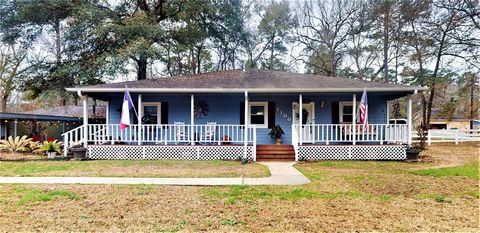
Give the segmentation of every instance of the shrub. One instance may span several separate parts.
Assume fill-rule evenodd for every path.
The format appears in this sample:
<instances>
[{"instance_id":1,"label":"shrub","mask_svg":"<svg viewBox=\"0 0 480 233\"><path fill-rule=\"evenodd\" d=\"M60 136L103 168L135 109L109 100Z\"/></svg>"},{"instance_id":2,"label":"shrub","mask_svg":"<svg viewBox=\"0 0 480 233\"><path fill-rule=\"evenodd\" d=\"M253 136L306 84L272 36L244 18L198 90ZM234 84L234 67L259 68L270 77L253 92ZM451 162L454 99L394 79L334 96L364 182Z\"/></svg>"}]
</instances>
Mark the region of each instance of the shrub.
<instances>
[{"instance_id":1,"label":"shrub","mask_svg":"<svg viewBox=\"0 0 480 233\"><path fill-rule=\"evenodd\" d=\"M7 140L0 140L0 150L4 151L15 152L30 152L35 145L36 143L31 140L33 139L27 137L26 135L22 136L23 137L17 136L15 139L11 136L9 136Z\"/></svg>"}]
</instances>

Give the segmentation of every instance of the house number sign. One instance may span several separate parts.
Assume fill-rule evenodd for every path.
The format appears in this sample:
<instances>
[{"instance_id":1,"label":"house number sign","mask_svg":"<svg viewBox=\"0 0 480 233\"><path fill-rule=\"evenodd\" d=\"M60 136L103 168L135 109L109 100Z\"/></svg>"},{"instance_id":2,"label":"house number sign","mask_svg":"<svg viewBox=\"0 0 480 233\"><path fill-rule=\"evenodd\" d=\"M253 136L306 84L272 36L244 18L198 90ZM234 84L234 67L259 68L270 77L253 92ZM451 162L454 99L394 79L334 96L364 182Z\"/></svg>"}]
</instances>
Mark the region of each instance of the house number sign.
<instances>
[{"instance_id":1,"label":"house number sign","mask_svg":"<svg viewBox=\"0 0 480 233\"><path fill-rule=\"evenodd\" d=\"M276 109L277 113L278 111L282 117L288 121L291 122L292 118L291 120L291 116L290 118L287 113L285 113L277 107Z\"/></svg>"}]
</instances>

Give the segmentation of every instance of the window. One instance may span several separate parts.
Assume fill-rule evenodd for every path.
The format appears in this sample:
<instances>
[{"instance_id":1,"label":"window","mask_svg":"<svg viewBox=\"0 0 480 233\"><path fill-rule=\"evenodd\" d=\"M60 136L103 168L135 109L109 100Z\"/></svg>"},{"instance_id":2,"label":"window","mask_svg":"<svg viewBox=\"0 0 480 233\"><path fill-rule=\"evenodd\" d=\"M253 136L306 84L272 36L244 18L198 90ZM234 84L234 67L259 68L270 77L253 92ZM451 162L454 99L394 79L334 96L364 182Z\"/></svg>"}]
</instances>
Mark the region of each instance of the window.
<instances>
[{"instance_id":1,"label":"window","mask_svg":"<svg viewBox=\"0 0 480 233\"><path fill-rule=\"evenodd\" d=\"M161 107L160 109L161 104L158 102L154 102L156 103L142 103L142 124L160 124L160 119L161 113L160 115Z\"/></svg>"},{"instance_id":2,"label":"window","mask_svg":"<svg viewBox=\"0 0 480 233\"><path fill-rule=\"evenodd\" d=\"M339 109L339 122L342 123L352 123L353 121L353 114L357 112L353 110L353 102L340 102ZM360 122L360 120L357 113L357 122ZM357 102L357 109L359 105L359 102Z\"/></svg>"},{"instance_id":3,"label":"window","mask_svg":"<svg viewBox=\"0 0 480 233\"><path fill-rule=\"evenodd\" d=\"M248 123L252 125L255 125L260 128L267 128L268 126L268 102L251 102L250 104L249 102L248 113Z\"/></svg>"}]
</instances>

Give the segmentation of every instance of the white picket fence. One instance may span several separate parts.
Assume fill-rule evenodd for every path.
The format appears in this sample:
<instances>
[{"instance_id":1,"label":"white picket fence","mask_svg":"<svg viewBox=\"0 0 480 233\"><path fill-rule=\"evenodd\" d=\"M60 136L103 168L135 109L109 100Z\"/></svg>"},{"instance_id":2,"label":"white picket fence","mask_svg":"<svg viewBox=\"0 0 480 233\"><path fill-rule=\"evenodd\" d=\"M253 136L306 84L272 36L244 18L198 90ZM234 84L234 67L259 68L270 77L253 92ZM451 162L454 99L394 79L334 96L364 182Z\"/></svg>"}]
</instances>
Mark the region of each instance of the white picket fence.
<instances>
[{"instance_id":1,"label":"white picket fence","mask_svg":"<svg viewBox=\"0 0 480 233\"><path fill-rule=\"evenodd\" d=\"M446 142L455 142L453 143L458 144L461 142L480 142L480 130L467 130L452 129L448 130L429 130L427 136L427 144L430 145L433 143Z\"/></svg>"}]
</instances>

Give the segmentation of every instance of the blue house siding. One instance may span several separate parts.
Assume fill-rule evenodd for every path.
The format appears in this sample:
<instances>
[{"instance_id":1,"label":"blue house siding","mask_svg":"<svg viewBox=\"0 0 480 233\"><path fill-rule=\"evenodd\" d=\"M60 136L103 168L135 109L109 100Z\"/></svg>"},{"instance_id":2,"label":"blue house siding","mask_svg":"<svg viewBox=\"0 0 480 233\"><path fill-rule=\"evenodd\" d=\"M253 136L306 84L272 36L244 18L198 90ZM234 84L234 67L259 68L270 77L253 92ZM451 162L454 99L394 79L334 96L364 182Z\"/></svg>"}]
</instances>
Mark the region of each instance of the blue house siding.
<instances>
[{"instance_id":1,"label":"blue house siding","mask_svg":"<svg viewBox=\"0 0 480 233\"><path fill-rule=\"evenodd\" d=\"M240 112L241 110L240 105L244 100L243 94L195 94L195 101L203 101L207 103L209 108L208 114L202 118L195 118L195 124L205 124L213 121L219 124L240 124ZM292 115L292 102L298 102L299 98L298 94L280 95L282 94L249 94L249 102L275 102L275 112L270 114L275 114L275 124L279 124L283 129L285 134L282 138L284 144L291 144L291 128L293 116ZM142 103L151 102L168 102L168 123L173 124L176 120L190 124L190 94L144 94L142 97ZM352 94L334 94L310 95L303 95L304 102L315 102L315 123L320 124L328 124L332 123L332 103L339 101L352 101ZM383 124L387 123L387 106L386 95L378 94L369 94L369 124ZM118 124L120 120L120 112L118 111L121 107L123 95L119 95L109 100L109 123L114 124ZM271 129L263 128L257 128L257 144L271 144L275 141L267 134ZM132 99L137 106L137 95L132 93ZM357 101L360 101L361 93L357 93Z\"/></svg>"}]
</instances>

